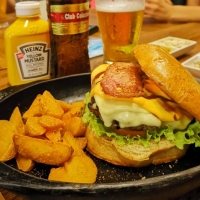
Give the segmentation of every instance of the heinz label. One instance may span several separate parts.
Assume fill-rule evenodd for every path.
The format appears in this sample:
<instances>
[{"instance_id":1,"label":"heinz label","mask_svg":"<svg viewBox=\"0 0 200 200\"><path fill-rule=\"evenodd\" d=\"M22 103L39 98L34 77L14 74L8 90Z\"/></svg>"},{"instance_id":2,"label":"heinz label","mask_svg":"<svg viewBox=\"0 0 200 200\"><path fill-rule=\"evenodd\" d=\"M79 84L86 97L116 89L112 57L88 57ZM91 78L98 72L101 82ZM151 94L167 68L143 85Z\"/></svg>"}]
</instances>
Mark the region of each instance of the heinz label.
<instances>
[{"instance_id":1,"label":"heinz label","mask_svg":"<svg viewBox=\"0 0 200 200\"><path fill-rule=\"evenodd\" d=\"M27 43L17 47L18 51L19 52L15 53L15 57L19 72L20 72L21 78L22 80L33 79L35 78L49 76L50 72L49 65L50 67L50 49L46 48L48 47L48 44L43 42L37 42L33 43Z\"/></svg>"}]
</instances>

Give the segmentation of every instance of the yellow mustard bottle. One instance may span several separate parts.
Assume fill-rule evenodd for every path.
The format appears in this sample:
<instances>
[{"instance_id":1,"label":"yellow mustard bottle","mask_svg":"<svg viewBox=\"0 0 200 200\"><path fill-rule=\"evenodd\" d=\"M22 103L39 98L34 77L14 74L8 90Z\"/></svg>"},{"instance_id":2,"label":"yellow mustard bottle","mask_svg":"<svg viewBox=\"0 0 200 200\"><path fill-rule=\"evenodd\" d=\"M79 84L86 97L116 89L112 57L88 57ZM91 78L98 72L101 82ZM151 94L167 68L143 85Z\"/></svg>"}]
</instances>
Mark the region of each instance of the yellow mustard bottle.
<instances>
[{"instance_id":1,"label":"yellow mustard bottle","mask_svg":"<svg viewBox=\"0 0 200 200\"><path fill-rule=\"evenodd\" d=\"M16 12L17 20L7 28L4 34L5 44L6 61L8 74L8 78L11 85L16 85L23 84L38 80L50 78L50 42L49 25L48 21L46 21L40 18L40 3L35 1L25 1L16 3Z\"/></svg>"}]
</instances>

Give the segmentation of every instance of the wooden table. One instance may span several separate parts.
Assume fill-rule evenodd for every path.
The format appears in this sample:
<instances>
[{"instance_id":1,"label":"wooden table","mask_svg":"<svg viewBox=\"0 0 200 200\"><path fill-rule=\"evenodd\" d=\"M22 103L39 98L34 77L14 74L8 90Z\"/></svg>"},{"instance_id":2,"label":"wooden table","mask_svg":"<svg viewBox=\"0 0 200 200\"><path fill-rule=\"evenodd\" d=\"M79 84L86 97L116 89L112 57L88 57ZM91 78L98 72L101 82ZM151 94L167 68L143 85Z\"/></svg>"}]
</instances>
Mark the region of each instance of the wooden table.
<instances>
[{"instance_id":1,"label":"wooden table","mask_svg":"<svg viewBox=\"0 0 200 200\"><path fill-rule=\"evenodd\" d=\"M198 53L200 50L200 23L160 23L157 21L153 19L146 17L145 17L143 25L139 43L147 43L168 36L174 36L197 41L197 44L193 50L182 56L177 59L181 62L182 62L194 55ZM10 86L8 81L7 74L3 41L3 32L1 29L0 34L0 90ZM6 200L23 200L25 199L21 197L11 193L5 190L0 190ZM94 68L103 62L103 58L104 57L101 56L91 59L91 66L92 70ZM90 10L90 24L92 25L96 25L97 23L95 10ZM11 14L7 15L7 20L11 23L16 19L15 14ZM92 36L96 37L100 37L100 33L97 33ZM0 200L2 198L0 194Z\"/></svg>"}]
</instances>

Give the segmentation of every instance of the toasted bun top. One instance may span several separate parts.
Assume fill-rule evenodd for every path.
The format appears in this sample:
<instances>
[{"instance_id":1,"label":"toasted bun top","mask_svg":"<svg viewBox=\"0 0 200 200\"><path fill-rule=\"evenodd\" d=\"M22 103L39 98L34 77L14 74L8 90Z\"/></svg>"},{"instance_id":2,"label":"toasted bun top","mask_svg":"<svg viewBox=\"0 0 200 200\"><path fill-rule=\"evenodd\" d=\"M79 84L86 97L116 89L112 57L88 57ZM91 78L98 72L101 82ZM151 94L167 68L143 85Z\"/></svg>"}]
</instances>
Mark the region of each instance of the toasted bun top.
<instances>
[{"instance_id":1,"label":"toasted bun top","mask_svg":"<svg viewBox=\"0 0 200 200\"><path fill-rule=\"evenodd\" d=\"M158 86L170 97L183 108L193 115L196 119L200 121L200 85L187 69L184 68L179 61L178 61L171 55L162 48L158 46L150 44L141 44L133 48L133 52L142 69L150 79L154 81L157 86Z\"/></svg>"}]
</instances>

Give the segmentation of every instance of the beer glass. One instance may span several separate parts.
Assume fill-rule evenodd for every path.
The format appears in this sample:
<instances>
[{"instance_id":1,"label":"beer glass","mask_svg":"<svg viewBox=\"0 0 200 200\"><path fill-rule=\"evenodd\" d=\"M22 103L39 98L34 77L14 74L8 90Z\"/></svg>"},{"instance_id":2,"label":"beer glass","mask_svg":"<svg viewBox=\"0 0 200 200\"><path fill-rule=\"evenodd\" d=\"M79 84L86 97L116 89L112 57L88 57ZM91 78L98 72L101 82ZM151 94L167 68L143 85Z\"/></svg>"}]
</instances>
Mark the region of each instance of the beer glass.
<instances>
[{"instance_id":1,"label":"beer glass","mask_svg":"<svg viewBox=\"0 0 200 200\"><path fill-rule=\"evenodd\" d=\"M138 44L140 34L143 21L143 16L145 4L145 0L96 0L96 6L97 16L99 28L101 35L103 44L104 56L104 62L109 63L120 61L125 62L130 62L134 59L132 51L133 47Z\"/></svg>"}]
</instances>

